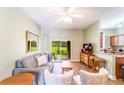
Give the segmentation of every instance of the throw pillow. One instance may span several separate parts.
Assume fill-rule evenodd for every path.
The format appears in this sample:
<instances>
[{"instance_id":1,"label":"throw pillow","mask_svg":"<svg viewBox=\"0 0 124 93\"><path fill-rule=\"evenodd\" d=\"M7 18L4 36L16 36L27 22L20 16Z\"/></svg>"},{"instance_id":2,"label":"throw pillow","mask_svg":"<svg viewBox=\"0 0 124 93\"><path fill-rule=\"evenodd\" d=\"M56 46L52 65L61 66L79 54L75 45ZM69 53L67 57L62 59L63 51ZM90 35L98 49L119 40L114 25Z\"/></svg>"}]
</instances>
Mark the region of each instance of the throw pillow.
<instances>
[{"instance_id":1,"label":"throw pillow","mask_svg":"<svg viewBox=\"0 0 124 93\"><path fill-rule=\"evenodd\" d=\"M43 55L39 57L36 57L38 62L38 66L40 66L47 63L47 56L45 55Z\"/></svg>"},{"instance_id":2,"label":"throw pillow","mask_svg":"<svg viewBox=\"0 0 124 93\"><path fill-rule=\"evenodd\" d=\"M29 56L27 57L23 59L22 58L22 63L25 69L26 68L33 68L37 67L37 63L34 58L33 56Z\"/></svg>"}]
</instances>

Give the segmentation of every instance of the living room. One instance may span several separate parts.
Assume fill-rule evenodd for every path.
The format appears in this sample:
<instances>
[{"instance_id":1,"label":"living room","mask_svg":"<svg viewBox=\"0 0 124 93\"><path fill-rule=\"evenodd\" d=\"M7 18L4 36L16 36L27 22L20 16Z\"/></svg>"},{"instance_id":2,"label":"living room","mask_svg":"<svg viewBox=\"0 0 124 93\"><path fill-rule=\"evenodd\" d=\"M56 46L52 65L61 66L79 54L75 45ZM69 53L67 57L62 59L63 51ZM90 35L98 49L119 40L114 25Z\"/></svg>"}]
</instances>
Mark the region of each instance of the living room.
<instances>
[{"instance_id":1,"label":"living room","mask_svg":"<svg viewBox=\"0 0 124 93\"><path fill-rule=\"evenodd\" d=\"M0 58L0 80L3 80L7 78L12 76L12 72L15 67L15 64L16 60L20 59L33 55L37 53L45 54L46 53L51 53L51 42L54 41L70 41L70 58L67 60L70 60L75 66L78 62L80 66L84 66L87 69L91 70L91 68L87 68L87 65L80 63L80 54L84 43L92 43L93 47L93 55L94 55L100 52L100 49L103 50L105 46L102 49L100 46L100 35L101 27L105 24L110 23L113 19L106 21L108 17L109 19L110 17L110 10L112 14L116 13L122 13L116 16L115 18L122 17L123 13L122 14L123 8L101 8L97 7L97 8L93 7L87 8L89 7L82 7L84 8L78 7L74 8L68 7L56 8L47 7L42 7L33 8L25 7L18 8L20 7L9 8L11 7L7 7L5 8L0 8L0 18L1 22L0 25L2 26L0 29L0 40L1 44L0 49ZM29 33L31 33L39 37L36 51L30 50L27 45L28 45L28 42L26 42ZM70 17L71 15L72 14L68 14L72 21L64 21L63 17L62 19L60 18L64 15L62 11L67 12L72 11L73 9L72 15L74 12L74 15L79 17ZM120 81L113 84L124 84L122 80ZM103 14L102 22L102 24L100 19ZM120 21L116 24L121 23L122 19L120 19ZM61 61L61 58L58 60L56 61ZM59 65L56 65L56 69L57 67ZM97 55L100 57L102 56Z\"/></svg>"}]
</instances>

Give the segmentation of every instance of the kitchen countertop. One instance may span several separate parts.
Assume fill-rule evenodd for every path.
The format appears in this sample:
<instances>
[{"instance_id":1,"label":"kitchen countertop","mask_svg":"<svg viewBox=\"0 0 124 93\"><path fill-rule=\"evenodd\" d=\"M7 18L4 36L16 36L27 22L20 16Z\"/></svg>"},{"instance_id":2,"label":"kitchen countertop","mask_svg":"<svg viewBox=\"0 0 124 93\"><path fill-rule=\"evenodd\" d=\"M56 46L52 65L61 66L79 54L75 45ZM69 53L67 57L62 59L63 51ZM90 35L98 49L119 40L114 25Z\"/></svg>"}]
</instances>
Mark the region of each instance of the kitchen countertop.
<instances>
[{"instance_id":1,"label":"kitchen countertop","mask_svg":"<svg viewBox=\"0 0 124 93\"><path fill-rule=\"evenodd\" d=\"M103 54L112 56L119 57L124 57L124 53L123 52L121 53L117 53L119 52L115 53L111 53L107 52L109 53L103 53L105 52L101 51L97 54Z\"/></svg>"}]
</instances>

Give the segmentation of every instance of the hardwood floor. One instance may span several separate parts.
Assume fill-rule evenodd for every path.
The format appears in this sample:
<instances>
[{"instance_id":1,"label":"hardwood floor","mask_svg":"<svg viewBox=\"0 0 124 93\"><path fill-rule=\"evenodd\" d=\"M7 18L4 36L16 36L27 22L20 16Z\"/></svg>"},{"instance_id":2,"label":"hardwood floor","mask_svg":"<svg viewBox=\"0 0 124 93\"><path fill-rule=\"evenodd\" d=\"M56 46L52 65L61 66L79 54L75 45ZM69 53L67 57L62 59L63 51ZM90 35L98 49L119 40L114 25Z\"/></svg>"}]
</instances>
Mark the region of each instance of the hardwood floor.
<instances>
[{"instance_id":1,"label":"hardwood floor","mask_svg":"<svg viewBox=\"0 0 124 93\"><path fill-rule=\"evenodd\" d=\"M87 71L92 72L91 68L90 68L86 65L80 62L70 62L74 65L73 66L75 73L75 75L79 74L80 69L81 70L83 70ZM121 79L117 79L119 80L108 80L108 85L124 85L124 81ZM94 73L95 73L95 72L94 71Z\"/></svg>"}]
</instances>

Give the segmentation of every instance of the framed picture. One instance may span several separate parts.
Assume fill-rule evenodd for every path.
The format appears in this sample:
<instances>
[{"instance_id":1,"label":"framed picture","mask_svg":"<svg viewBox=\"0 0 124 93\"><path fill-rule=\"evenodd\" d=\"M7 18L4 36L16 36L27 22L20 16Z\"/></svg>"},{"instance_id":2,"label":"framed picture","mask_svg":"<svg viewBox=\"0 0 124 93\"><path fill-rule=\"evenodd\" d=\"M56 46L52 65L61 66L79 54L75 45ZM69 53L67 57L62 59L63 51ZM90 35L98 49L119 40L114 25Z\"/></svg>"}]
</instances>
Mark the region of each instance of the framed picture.
<instances>
[{"instance_id":1,"label":"framed picture","mask_svg":"<svg viewBox=\"0 0 124 93\"><path fill-rule=\"evenodd\" d=\"M31 32L27 31L26 32L26 52L32 52L40 50L39 49L39 36Z\"/></svg>"}]
</instances>

